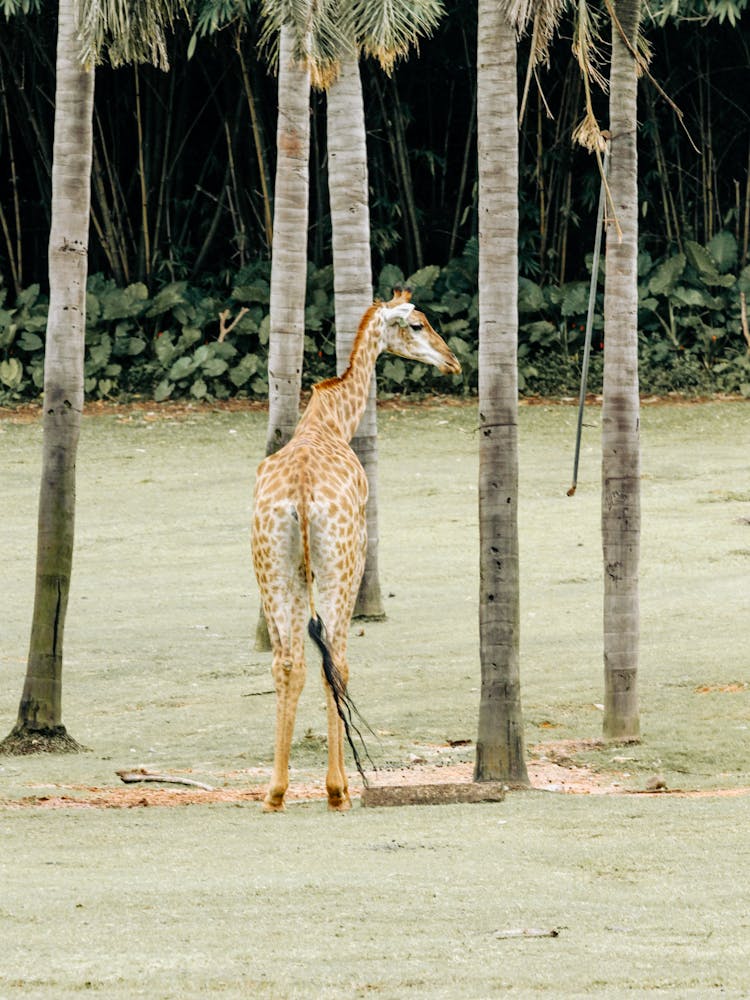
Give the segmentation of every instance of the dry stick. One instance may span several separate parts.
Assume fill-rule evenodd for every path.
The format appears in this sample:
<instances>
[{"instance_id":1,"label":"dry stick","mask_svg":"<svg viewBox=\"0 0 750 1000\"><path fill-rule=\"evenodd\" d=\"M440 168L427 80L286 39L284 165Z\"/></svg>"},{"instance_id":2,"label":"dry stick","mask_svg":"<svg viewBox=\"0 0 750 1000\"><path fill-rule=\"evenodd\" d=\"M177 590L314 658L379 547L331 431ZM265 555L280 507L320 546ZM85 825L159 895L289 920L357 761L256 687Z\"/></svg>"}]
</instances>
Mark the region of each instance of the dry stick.
<instances>
[{"instance_id":1,"label":"dry stick","mask_svg":"<svg viewBox=\"0 0 750 1000\"><path fill-rule=\"evenodd\" d=\"M602 182L600 192L595 240L592 263L592 268L586 326L584 352L582 366L573 475L573 482L566 495L573 496L576 490L582 430L582 425L587 383L594 312L595 307L602 233L605 203L607 198L606 175L607 171L609 151L607 146L604 154Z\"/></svg>"},{"instance_id":2,"label":"dry stick","mask_svg":"<svg viewBox=\"0 0 750 1000\"><path fill-rule=\"evenodd\" d=\"M248 311L248 307L242 306L237 315L231 323L227 326L227 321L230 317L230 313L228 309L223 310L218 314L219 318L220 331L219 333L218 342L223 342L228 333L230 333L241 319Z\"/></svg>"},{"instance_id":3,"label":"dry stick","mask_svg":"<svg viewBox=\"0 0 750 1000\"><path fill-rule=\"evenodd\" d=\"M495 938L500 940L526 938L555 938L559 936L559 931L555 928L548 929L532 928L513 928L515 929L502 930L495 932Z\"/></svg>"},{"instance_id":4,"label":"dry stick","mask_svg":"<svg viewBox=\"0 0 750 1000\"><path fill-rule=\"evenodd\" d=\"M214 786L191 779L169 774L149 771L143 768L128 770L120 770L115 772L121 779L125 783L155 782L176 784L199 788L208 791L215 791Z\"/></svg>"}]
</instances>

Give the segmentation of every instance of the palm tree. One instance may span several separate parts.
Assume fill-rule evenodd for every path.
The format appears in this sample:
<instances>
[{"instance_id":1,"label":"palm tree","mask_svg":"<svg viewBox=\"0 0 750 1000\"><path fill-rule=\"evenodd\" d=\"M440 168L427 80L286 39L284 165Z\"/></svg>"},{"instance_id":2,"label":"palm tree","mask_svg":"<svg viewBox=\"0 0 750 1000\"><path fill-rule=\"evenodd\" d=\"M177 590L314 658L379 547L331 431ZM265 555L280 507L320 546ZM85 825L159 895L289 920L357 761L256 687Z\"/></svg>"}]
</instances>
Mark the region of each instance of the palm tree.
<instances>
[{"instance_id":1,"label":"palm tree","mask_svg":"<svg viewBox=\"0 0 750 1000\"><path fill-rule=\"evenodd\" d=\"M367 161L364 112L358 62L360 48L377 58L389 73L396 59L406 54L421 34L432 29L442 9L441 0L413 0L408 4L354 2L294 3L289 0L264 0L262 42L271 49L271 61L279 60L279 123L271 291L271 325L269 355L269 416L267 455L278 449L290 438L299 415L299 395L304 336L304 305L306 254L307 192L309 85L328 91L329 180L333 237L334 283L338 371L345 369L360 317L372 300ZM384 618L378 571L377 456L376 388L374 378L368 405L352 444L364 467L369 482L367 561L354 615L369 618ZM256 649L270 649L262 614L256 632ZM274 298L275 283L281 294ZM280 195L289 199L281 206ZM286 137L281 128L292 130Z\"/></svg>"},{"instance_id":2,"label":"palm tree","mask_svg":"<svg viewBox=\"0 0 750 1000\"><path fill-rule=\"evenodd\" d=\"M605 690L604 735L611 738L635 738L640 734L637 683L639 643L639 598L638 579L640 536L640 476L637 329L638 288L637 283L638 225L637 170L637 80L639 65L637 50L641 0L615 0L612 27L612 52L609 88L610 134L609 190L620 233L611 220L607 228L604 316L605 327L604 392L602 423L602 524L604 575L604 648Z\"/></svg>"},{"instance_id":3,"label":"palm tree","mask_svg":"<svg viewBox=\"0 0 750 1000\"><path fill-rule=\"evenodd\" d=\"M363 97L357 53L354 47L349 56L342 58L338 75L327 91L327 145L334 273L337 367L339 375L346 369L360 318L373 299L367 157ZM373 375L368 402L351 445L364 467L368 482L367 523L367 551L365 568L354 611L354 618L381 619L385 617L378 572L378 547L376 379Z\"/></svg>"},{"instance_id":4,"label":"palm tree","mask_svg":"<svg viewBox=\"0 0 750 1000\"><path fill-rule=\"evenodd\" d=\"M75 470L83 400L87 262L92 147L93 65L106 50L115 66L128 59L147 59L163 65L165 60L164 25L173 18L170 0L140 8L124 3L112 6L92 0L82 6L74 0L59 0L52 189L52 216L49 249L50 300L45 353L43 427L43 462L39 503L35 596L26 676L16 726L0 746L1 751L16 753L80 749L62 724L62 688L63 642L74 546Z\"/></svg>"},{"instance_id":5,"label":"palm tree","mask_svg":"<svg viewBox=\"0 0 750 1000\"><path fill-rule=\"evenodd\" d=\"M335 5L331 11L345 37L339 46L339 60L335 65L321 68L320 80L327 92L328 166L333 250L337 364L339 374L346 368L360 316L373 300L366 130L359 62L360 48L375 58L387 73L391 72L397 58L406 56L421 36L433 31L443 11L441 0L411 0L395 4L381 1L365 3L361 1L350 5ZM352 443L365 471L368 482L367 526L368 538L366 563L353 618L380 619L385 617L378 572L378 511L376 381L374 375L367 406Z\"/></svg>"},{"instance_id":6,"label":"palm tree","mask_svg":"<svg viewBox=\"0 0 750 1000\"><path fill-rule=\"evenodd\" d=\"M305 324L304 319L307 265L308 196L309 192L309 103L310 81L309 71L295 54L294 28L285 22L280 33L278 65L279 69L278 94L277 161L274 197L273 238L270 301L269 376L269 416L266 447L266 455L274 453L290 439L298 421Z\"/></svg>"},{"instance_id":7,"label":"palm tree","mask_svg":"<svg viewBox=\"0 0 750 1000\"><path fill-rule=\"evenodd\" d=\"M499 3L495 0L479 0L478 18L479 296L479 415L480 637L481 691L474 779L528 784L520 693L519 639L520 635L518 521L517 343L518 339L517 295L518 283L518 113L516 63L516 34L524 29L532 12L530 3ZM544 59L558 16L559 4L538 2L534 9L535 22L531 57L532 65Z\"/></svg>"}]
</instances>

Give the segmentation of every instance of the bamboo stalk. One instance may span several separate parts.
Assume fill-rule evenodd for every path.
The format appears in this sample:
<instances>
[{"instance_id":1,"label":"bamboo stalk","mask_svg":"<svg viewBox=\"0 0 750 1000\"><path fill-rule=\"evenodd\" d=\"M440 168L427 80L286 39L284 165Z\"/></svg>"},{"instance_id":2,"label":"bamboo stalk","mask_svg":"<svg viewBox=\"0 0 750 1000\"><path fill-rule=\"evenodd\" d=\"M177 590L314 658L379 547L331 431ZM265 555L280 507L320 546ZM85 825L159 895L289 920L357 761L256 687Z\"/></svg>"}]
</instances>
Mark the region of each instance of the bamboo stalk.
<instances>
[{"instance_id":1,"label":"bamboo stalk","mask_svg":"<svg viewBox=\"0 0 750 1000\"><path fill-rule=\"evenodd\" d=\"M167 183L169 174L168 159L172 134L172 124L175 119L174 106L176 73L173 68L168 75L169 83L166 111L163 117L166 123L163 128L158 129L158 134L163 135L161 159L157 189L158 190L153 234L152 271L156 266L164 214L168 209Z\"/></svg>"},{"instance_id":2,"label":"bamboo stalk","mask_svg":"<svg viewBox=\"0 0 750 1000\"><path fill-rule=\"evenodd\" d=\"M130 280L130 273L128 257L128 234L132 244L135 244L128 212L121 213L119 204L124 203L124 197L114 172L108 153L102 123L96 110L94 118L97 128L99 141L94 143L94 176L99 165L99 147L101 147L101 156L104 168L103 173L107 179L111 196L113 252L115 252L123 278L124 283L128 284Z\"/></svg>"},{"instance_id":3,"label":"bamboo stalk","mask_svg":"<svg viewBox=\"0 0 750 1000\"><path fill-rule=\"evenodd\" d=\"M20 216L20 209L15 152L11 128L4 72L0 64L0 90L2 94L3 114L7 139L8 152L10 163L10 179L13 196L13 209L15 228L15 241L12 241L10 231L3 213L3 229L8 247L9 263L15 294L19 294L23 285L23 273L22 234Z\"/></svg>"},{"instance_id":4,"label":"bamboo stalk","mask_svg":"<svg viewBox=\"0 0 750 1000\"><path fill-rule=\"evenodd\" d=\"M544 274L546 257L547 235L547 195L545 183L543 158L542 115L542 101L541 92L537 91L537 123L536 146L536 176L539 205L539 262L540 274Z\"/></svg>"},{"instance_id":5,"label":"bamboo stalk","mask_svg":"<svg viewBox=\"0 0 750 1000\"><path fill-rule=\"evenodd\" d=\"M5 213L0 202L0 228L2 228L4 238L8 251L8 259L14 290L16 297L20 294L21 288L18 278L13 252L13 244Z\"/></svg>"},{"instance_id":6,"label":"bamboo stalk","mask_svg":"<svg viewBox=\"0 0 750 1000\"><path fill-rule=\"evenodd\" d=\"M464 147L461 171L452 228L448 258L451 259L454 255L458 232L463 212L462 208L467 182L469 166L471 159L471 149L476 127L477 91L476 78L473 83L472 104Z\"/></svg>"},{"instance_id":7,"label":"bamboo stalk","mask_svg":"<svg viewBox=\"0 0 750 1000\"><path fill-rule=\"evenodd\" d=\"M745 199L743 230L742 250L741 259L741 267L743 268L747 265L750 230L750 144L748 150L748 163L746 172Z\"/></svg>"},{"instance_id":8,"label":"bamboo stalk","mask_svg":"<svg viewBox=\"0 0 750 1000\"><path fill-rule=\"evenodd\" d=\"M272 205L270 177L264 143L254 95L240 42L240 32L238 28L235 38L235 48L239 60L245 94L250 115L253 143L255 148L263 206L263 213L265 240L267 249L271 249L273 236L272 215Z\"/></svg>"},{"instance_id":9,"label":"bamboo stalk","mask_svg":"<svg viewBox=\"0 0 750 1000\"><path fill-rule=\"evenodd\" d=\"M397 165L403 181L402 188L405 212L411 234L411 242L413 247L414 263L419 270L423 265L423 258L417 211L405 132L404 117L402 110L397 88L394 79L389 77L389 84L393 101L393 109L392 122L395 134L395 147L397 158Z\"/></svg>"},{"instance_id":10,"label":"bamboo stalk","mask_svg":"<svg viewBox=\"0 0 750 1000\"><path fill-rule=\"evenodd\" d=\"M148 216L148 193L144 155L143 134L143 123L140 90L140 76L137 64L134 64L135 105L138 151L138 172L140 189L141 230L142 252L142 262L146 280L149 281L151 270L151 255Z\"/></svg>"},{"instance_id":11,"label":"bamboo stalk","mask_svg":"<svg viewBox=\"0 0 750 1000\"><path fill-rule=\"evenodd\" d=\"M656 115L655 101L650 87L645 88L649 113L654 126L652 140L663 205L664 218L668 243L676 242L678 248L682 253L682 236L678 219L675 201L669 182L669 173Z\"/></svg>"},{"instance_id":12,"label":"bamboo stalk","mask_svg":"<svg viewBox=\"0 0 750 1000\"><path fill-rule=\"evenodd\" d=\"M371 71L371 76L380 107L382 124L389 147L396 181L399 191L399 196L402 206L406 200L406 194L404 188L404 179L402 175L394 134L393 123L387 110L383 91L375 71ZM413 272L416 258L410 226L405 226L403 233L405 251L409 270Z\"/></svg>"},{"instance_id":13,"label":"bamboo stalk","mask_svg":"<svg viewBox=\"0 0 750 1000\"><path fill-rule=\"evenodd\" d=\"M232 135L226 120L224 124L227 152L227 159L232 187L227 187L227 198L235 235L235 242L237 246L239 255L239 267L245 267L245 251L247 235L239 204L240 198L232 146ZM232 196L232 188L236 193L235 197Z\"/></svg>"},{"instance_id":14,"label":"bamboo stalk","mask_svg":"<svg viewBox=\"0 0 750 1000\"><path fill-rule=\"evenodd\" d=\"M91 208L91 220L97 235L100 244L118 285L122 286L125 282L120 260L116 249L116 240L111 212L107 200L102 177L102 170L95 144L94 143L92 170L92 186L98 202L102 218L100 223L94 204Z\"/></svg>"}]
</instances>

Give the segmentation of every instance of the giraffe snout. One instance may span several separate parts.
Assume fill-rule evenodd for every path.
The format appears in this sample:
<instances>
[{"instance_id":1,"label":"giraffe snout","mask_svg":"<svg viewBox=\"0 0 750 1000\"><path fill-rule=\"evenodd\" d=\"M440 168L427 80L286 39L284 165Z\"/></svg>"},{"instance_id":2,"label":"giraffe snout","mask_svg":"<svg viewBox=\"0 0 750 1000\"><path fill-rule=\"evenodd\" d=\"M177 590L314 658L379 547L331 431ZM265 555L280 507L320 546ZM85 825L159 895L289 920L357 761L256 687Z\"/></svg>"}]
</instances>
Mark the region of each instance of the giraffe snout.
<instances>
[{"instance_id":1,"label":"giraffe snout","mask_svg":"<svg viewBox=\"0 0 750 1000\"><path fill-rule=\"evenodd\" d=\"M456 357L451 353L449 358L446 359L444 363L440 368L441 374L460 374L462 370L460 363Z\"/></svg>"}]
</instances>

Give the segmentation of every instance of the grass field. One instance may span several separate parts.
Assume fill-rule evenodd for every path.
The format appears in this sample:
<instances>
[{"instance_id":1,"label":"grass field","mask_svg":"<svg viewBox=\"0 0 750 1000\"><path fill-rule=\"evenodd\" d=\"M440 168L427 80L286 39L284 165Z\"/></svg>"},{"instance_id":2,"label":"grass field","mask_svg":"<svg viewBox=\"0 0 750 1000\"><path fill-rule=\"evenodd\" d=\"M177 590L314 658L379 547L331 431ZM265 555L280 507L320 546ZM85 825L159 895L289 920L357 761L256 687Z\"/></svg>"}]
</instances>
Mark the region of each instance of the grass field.
<instances>
[{"instance_id":1,"label":"grass field","mask_svg":"<svg viewBox=\"0 0 750 1000\"><path fill-rule=\"evenodd\" d=\"M568 499L576 412L570 406L523 406L521 413L522 691L529 753L566 745L575 763L615 775L623 791L639 791L653 774L696 796L510 794L502 804L366 810L331 817L322 801L292 803L284 816L264 816L256 802L126 809L95 808L95 790L120 788L116 770L136 766L185 773L231 790L254 789L266 782L274 732L269 657L251 650L258 605L247 541L253 476L264 443L263 413L164 409L86 416L79 455L77 547L65 646L64 723L90 753L60 757L0 758L0 997L68 998L87 992L113 998L270 997L750 997L750 795L750 566L750 405L743 403L644 405L641 696L643 740L633 747L599 745L602 693L598 408L588 410L577 495ZM380 412L381 575L389 620L352 628L352 696L380 738L369 747L379 768L401 767L440 750L445 761L468 761L475 735L478 693L477 610L476 412L473 407L442 405ZM0 736L12 728L22 686L31 610L41 433L37 423L0 420L0 593ZM292 782L310 787L323 780L325 717L317 664L312 655L294 746ZM523 928L559 931L556 937L504 937Z\"/></svg>"}]
</instances>

